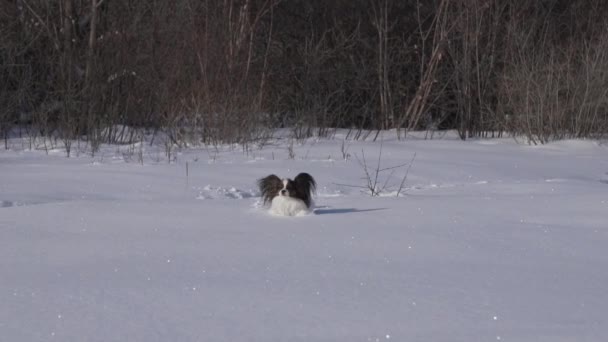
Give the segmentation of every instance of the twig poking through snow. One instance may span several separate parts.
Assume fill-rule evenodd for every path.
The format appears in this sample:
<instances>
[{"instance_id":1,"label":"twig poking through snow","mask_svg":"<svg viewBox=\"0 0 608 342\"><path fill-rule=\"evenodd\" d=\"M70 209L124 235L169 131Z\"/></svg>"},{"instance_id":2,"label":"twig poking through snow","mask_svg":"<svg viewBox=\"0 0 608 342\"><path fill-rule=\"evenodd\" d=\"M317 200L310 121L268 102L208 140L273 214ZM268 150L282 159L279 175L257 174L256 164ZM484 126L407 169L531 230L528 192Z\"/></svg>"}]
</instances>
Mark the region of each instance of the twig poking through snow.
<instances>
[{"instance_id":1,"label":"twig poking through snow","mask_svg":"<svg viewBox=\"0 0 608 342\"><path fill-rule=\"evenodd\" d=\"M396 197L400 197L399 196L404 186L408 176L410 170L416 157L416 152L415 152L408 166L405 174L401 182L398 191L397 189Z\"/></svg>"},{"instance_id":2,"label":"twig poking through snow","mask_svg":"<svg viewBox=\"0 0 608 342\"><path fill-rule=\"evenodd\" d=\"M350 186L353 187L360 187L369 190L371 196L374 197L379 196L383 193L389 191L391 187L390 183L396 170L408 166L396 192L396 197L398 197L403 190L411 167L416 157L416 152L409 163L404 163L397 165L383 168L381 167L382 161L383 142L381 141L379 153L375 169L371 170L367 163L364 151L360 151L362 155L361 160L355 153L355 158L363 170L364 172L364 178L366 182L366 186ZM390 171L389 176L383 177L385 181L382 181L381 172Z\"/></svg>"}]
</instances>

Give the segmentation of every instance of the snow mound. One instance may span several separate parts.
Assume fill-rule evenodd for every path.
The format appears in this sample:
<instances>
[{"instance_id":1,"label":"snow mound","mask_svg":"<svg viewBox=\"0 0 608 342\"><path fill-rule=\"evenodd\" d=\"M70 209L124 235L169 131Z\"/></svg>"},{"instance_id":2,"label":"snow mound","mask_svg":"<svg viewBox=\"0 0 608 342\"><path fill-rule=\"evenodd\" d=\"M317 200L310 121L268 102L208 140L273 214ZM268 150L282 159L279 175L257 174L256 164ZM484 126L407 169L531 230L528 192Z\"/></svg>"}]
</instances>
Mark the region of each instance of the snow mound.
<instances>
[{"instance_id":1,"label":"snow mound","mask_svg":"<svg viewBox=\"0 0 608 342\"><path fill-rule=\"evenodd\" d=\"M200 200L217 199L246 199L255 197L259 197L259 192L251 189L245 190L239 189L235 187L216 187L208 185L203 188L199 190L199 194L196 198Z\"/></svg>"}]
</instances>

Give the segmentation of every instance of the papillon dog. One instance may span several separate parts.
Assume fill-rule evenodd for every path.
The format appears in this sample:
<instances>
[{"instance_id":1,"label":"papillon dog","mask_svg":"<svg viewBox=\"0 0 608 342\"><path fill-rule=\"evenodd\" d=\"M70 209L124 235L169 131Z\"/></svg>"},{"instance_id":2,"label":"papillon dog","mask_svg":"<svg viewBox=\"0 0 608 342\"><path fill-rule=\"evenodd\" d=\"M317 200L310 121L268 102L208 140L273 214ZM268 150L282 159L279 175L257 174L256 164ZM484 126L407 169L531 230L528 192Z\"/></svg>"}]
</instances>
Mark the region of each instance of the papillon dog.
<instances>
[{"instance_id":1,"label":"papillon dog","mask_svg":"<svg viewBox=\"0 0 608 342\"><path fill-rule=\"evenodd\" d=\"M258 184L264 204L271 203L270 214L285 216L299 216L309 213L313 207L312 195L316 188L316 183L313 177L306 173L300 173L293 179L282 179L273 174L258 180Z\"/></svg>"}]
</instances>

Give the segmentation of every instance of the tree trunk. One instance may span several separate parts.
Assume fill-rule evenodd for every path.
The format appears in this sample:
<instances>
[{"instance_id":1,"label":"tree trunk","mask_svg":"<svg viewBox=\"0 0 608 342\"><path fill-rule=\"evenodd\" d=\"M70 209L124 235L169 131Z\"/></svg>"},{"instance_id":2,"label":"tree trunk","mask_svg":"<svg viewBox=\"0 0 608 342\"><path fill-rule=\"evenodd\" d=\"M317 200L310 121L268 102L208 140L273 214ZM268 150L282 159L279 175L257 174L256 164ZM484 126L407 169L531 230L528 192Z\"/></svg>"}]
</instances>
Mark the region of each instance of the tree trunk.
<instances>
[{"instance_id":1,"label":"tree trunk","mask_svg":"<svg viewBox=\"0 0 608 342\"><path fill-rule=\"evenodd\" d=\"M101 2L98 3L96 0L91 0L91 12L90 29L88 45L88 50L86 63L85 80L85 84L88 88L91 76L96 45L97 13L97 8Z\"/></svg>"}]
</instances>

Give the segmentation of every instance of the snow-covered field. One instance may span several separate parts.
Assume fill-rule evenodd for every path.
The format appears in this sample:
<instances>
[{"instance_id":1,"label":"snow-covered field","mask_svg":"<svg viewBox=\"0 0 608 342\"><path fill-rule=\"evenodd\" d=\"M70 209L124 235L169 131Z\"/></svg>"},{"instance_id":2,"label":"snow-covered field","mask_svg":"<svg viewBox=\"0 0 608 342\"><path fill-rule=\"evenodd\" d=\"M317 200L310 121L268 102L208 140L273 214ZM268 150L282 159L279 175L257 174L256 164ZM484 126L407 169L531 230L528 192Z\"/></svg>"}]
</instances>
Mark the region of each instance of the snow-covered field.
<instances>
[{"instance_id":1,"label":"snow-covered field","mask_svg":"<svg viewBox=\"0 0 608 342\"><path fill-rule=\"evenodd\" d=\"M568 141L539 146L519 145L511 139L460 141L448 135L442 139L397 141L387 134L382 145L382 168L409 163L416 154L400 197L395 196L407 166L397 167L381 197L371 197L361 187L366 183L360 162L364 153L369 169L376 168L381 142L343 142L339 133L334 140L312 139L294 145L291 160L288 140L277 140L244 153L241 147L195 148L181 151L170 165L164 158L162 148L146 146L142 151L143 166L138 161L139 146L105 146L94 158L84 152L67 160L63 151L26 150L21 139L10 140L11 150L0 152L0 341L363 341L607 341L608 335L608 146L592 141ZM273 217L261 207L255 180L271 173L290 178L302 171L311 173L318 182L315 213L300 218ZM391 171L381 172L380 186Z\"/></svg>"}]
</instances>

